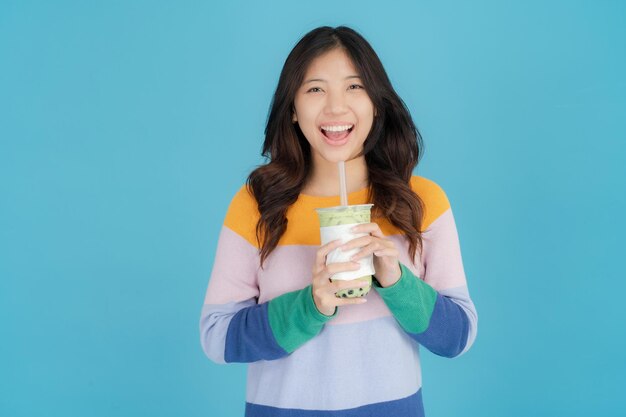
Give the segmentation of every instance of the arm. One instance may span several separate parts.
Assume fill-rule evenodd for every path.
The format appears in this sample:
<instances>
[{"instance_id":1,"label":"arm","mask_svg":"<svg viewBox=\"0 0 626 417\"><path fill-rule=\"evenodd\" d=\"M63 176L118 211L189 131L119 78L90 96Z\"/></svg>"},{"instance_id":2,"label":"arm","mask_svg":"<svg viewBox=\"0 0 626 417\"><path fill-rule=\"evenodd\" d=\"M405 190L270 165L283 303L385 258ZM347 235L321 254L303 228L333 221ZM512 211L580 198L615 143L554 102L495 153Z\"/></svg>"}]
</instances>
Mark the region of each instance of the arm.
<instances>
[{"instance_id":1,"label":"arm","mask_svg":"<svg viewBox=\"0 0 626 417\"><path fill-rule=\"evenodd\" d=\"M448 357L457 356L469 348L468 341L471 324L468 315L455 299L437 292L429 285L417 277L405 266L401 265L402 274L400 280L392 286L384 288L374 281L375 287L403 329L416 341L438 355Z\"/></svg>"},{"instance_id":2,"label":"arm","mask_svg":"<svg viewBox=\"0 0 626 417\"><path fill-rule=\"evenodd\" d=\"M462 354L470 348L476 336L477 324L477 314L468 292L461 256L457 231L451 209L442 190L438 189L439 199L443 201L443 211L427 228L423 235L424 244L422 259L425 269L423 279L418 278L408 267L401 265L401 277L394 285L384 288L374 283L379 293L404 330L415 340L436 354L448 357L452 357Z\"/></svg>"},{"instance_id":3,"label":"arm","mask_svg":"<svg viewBox=\"0 0 626 417\"><path fill-rule=\"evenodd\" d=\"M321 314L315 306L311 292L311 286L282 295L262 304L256 304L259 293L257 281L257 271L259 266L258 249L246 238L244 220L252 217L249 212L247 197L240 192L232 202L219 238L215 260L200 319L200 334L201 344L206 355L216 363L241 362L249 362L278 359L287 355L318 334L326 321L333 317Z\"/></svg>"},{"instance_id":4,"label":"arm","mask_svg":"<svg viewBox=\"0 0 626 417\"><path fill-rule=\"evenodd\" d=\"M200 324L201 344L207 356L216 363L243 362L252 362L260 360L274 360L286 356L320 332L323 326L332 316L325 316L318 312L313 302L310 285L304 289L284 294L266 303L256 304L255 299L221 304L205 304L202 309Z\"/></svg>"}]
</instances>

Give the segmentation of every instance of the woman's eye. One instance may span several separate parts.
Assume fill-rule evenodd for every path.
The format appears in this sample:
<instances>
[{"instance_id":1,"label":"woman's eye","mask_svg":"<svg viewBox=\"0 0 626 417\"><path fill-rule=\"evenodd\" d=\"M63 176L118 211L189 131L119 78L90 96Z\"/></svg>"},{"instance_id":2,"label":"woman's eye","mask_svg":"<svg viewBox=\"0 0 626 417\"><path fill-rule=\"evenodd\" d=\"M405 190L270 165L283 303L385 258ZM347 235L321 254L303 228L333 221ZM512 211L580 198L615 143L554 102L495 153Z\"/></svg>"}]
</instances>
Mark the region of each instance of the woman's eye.
<instances>
[{"instance_id":1,"label":"woman's eye","mask_svg":"<svg viewBox=\"0 0 626 417\"><path fill-rule=\"evenodd\" d=\"M317 87L313 87L306 91L309 93L310 92L314 93L316 92L320 92L322 91L321 88Z\"/></svg>"},{"instance_id":2,"label":"woman's eye","mask_svg":"<svg viewBox=\"0 0 626 417\"><path fill-rule=\"evenodd\" d=\"M364 87L362 85L358 84L353 84L351 85L350 85L349 89L363 89Z\"/></svg>"}]
</instances>

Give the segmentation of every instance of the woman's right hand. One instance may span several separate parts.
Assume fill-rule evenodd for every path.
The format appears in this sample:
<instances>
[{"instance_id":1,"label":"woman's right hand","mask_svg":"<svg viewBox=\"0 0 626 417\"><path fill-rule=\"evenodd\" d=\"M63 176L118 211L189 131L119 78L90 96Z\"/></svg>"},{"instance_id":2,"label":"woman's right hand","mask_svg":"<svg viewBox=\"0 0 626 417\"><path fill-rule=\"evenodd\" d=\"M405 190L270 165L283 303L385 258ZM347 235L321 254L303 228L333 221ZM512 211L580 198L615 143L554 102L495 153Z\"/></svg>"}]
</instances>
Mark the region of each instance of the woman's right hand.
<instances>
[{"instance_id":1,"label":"woman's right hand","mask_svg":"<svg viewBox=\"0 0 626 417\"><path fill-rule=\"evenodd\" d=\"M312 292L315 304L318 310L323 314L329 316L334 314L336 307L343 305L354 304L361 304L366 302L366 298L341 298L336 296L335 293L344 289L362 287L368 285L367 281L360 282L336 280L333 283L330 278L335 274L340 272L357 270L361 267L358 262L353 262L333 263L326 266L326 256L332 251L342 245L342 240L334 240L320 247L317 252L313 272Z\"/></svg>"}]
</instances>

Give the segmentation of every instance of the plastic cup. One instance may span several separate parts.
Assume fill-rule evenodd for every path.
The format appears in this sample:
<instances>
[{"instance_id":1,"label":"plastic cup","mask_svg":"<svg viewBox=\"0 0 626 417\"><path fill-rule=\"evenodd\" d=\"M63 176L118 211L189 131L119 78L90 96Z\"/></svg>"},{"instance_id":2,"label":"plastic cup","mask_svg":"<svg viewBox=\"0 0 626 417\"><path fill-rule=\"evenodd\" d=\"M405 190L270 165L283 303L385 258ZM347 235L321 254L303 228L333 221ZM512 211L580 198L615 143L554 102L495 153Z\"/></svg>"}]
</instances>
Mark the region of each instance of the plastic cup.
<instances>
[{"instance_id":1,"label":"plastic cup","mask_svg":"<svg viewBox=\"0 0 626 417\"><path fill-rule=\"evenodd\" d=\"M349 230L358 224L369 223L371 218L371 208L374 204L339 206L316 209L319 217L321 241L322 245L334 240L340 239L344 243L362 236L367 236L367 233L353 233ZM361 266L358 270L341 272L332 276L331 280L362 281L367 281L367 285L343 290L336 293L337 297L348 298L361 297L367 294L371 288L372 276L375 272L373 265L373 254L357 260ZM361 249L357 248L347 251L334 250L327 255L326 264L341 262L350 262L350 258Z\"/></svg>"}]
</instances>

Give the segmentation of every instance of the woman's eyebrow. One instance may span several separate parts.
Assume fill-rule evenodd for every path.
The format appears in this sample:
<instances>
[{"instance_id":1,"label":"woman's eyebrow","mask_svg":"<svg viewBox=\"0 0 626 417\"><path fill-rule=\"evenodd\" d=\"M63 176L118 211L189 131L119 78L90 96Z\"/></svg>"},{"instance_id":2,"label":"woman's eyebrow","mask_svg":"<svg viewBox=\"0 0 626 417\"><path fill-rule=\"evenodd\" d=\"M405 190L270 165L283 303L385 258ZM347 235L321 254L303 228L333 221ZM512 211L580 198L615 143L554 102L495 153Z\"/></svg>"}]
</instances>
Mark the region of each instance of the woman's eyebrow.
<instances>
[{"instance_id":1,"label":"woman's eyebrow","mask_svg":"<svg viewBox=\"0 0 626 417\"><path fill-rule=\"evenodd\" d=\"M309 79L303 82L303 84L305 84L313 82L328 82L324 79L319 78L315 78L313 79ZM351 75L346 77L345 76L345 80L351 79L355 79L355 78L359 79L362 78L358 75Z\"/></svg>"}]
</instances>

